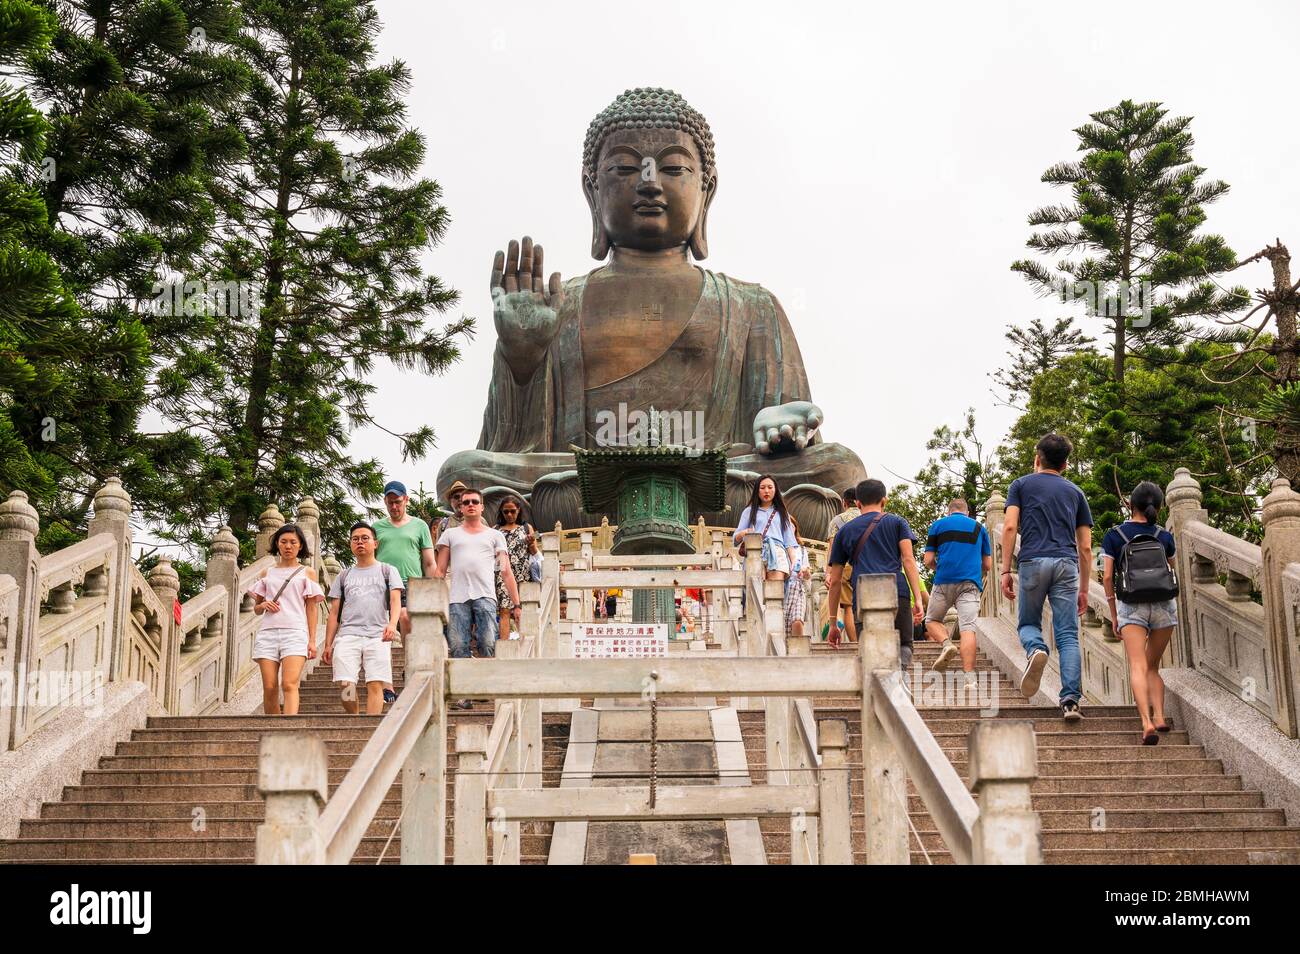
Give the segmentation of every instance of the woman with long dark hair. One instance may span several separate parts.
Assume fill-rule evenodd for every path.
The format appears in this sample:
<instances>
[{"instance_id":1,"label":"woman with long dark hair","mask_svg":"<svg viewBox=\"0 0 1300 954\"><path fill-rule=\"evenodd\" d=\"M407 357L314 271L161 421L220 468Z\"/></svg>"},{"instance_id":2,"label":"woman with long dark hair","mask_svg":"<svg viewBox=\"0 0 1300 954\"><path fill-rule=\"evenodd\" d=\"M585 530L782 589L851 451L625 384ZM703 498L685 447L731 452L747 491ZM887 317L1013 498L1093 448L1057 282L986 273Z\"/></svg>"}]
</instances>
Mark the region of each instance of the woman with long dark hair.
<instances>
[{"instance_id":1,"label":"woman with long dark hair","mask_svg":"<svg viewBox=\"0 0 1300 954\"><path fill-rule=\"evenodd\" d=\"M252 657L258 664L262 676L264 695L264 713L269 714L297 715L299 707L299 680L306 661L316 656L317 607L325 598L314 569L299 562L311 556L305 534L296 524L285 524L274 533L270 542L270 550L277 558L275 565L265 570L247 592L255 598L253 612L263 618L254 640ZM283 710L279 699L283 691Z\"/></svg>"},{"instance_id":2,"label":"woman with long dark hair","mask_svg":"<svg viewBox=\"0 0 1300 954\"><path fill-rule=\"evenodd\" d=\"M537 540L532 528L527 524L517 522L521 512L521 504L515 497L507 497L500 505L496 527L506 539L508 556L516 581L521 584L530 580L529 557L537 552ZM512 603L506 591L499 567L495 572L495 578L499 615L499 639L505 640L509 638Z\"/></svg>"},{"instance_id":3,"label":"woman with long dark hair","mask_svg":"<svg viewBox=\"0 0 1300 954\"><path fill-rule=\"evenodd\" d=\"M1143 725L1142 743L1148 745L1158 744L1160 732L1168 732L1172 727L1164 715L1164 684L1159 671L1160 661L1177 624L1177 600L1172 598L1148 602L1130 602L1117 598L1116 570L1126 545L1141 536L1154 537L1163 546L1169 566L1173 566L1175 543L1172 534L1157 525L1156 518L1165 498L1161 488L1153 482L1143 481L1134 488L1129 500L1130 519L1119 526L1108 531L1102 540L1103 562L1103 581L1114 629L1124 644L1129 666L1130 685Z\"/></svg>"},{"instance_id":4,"label":"woman with long dark hair","mask_svg":"<svg viewBox=\"0 0 1300 954\"><path fill-rule=\"evenodd\" d=\"M763 474L755 484L749 504L742 513L732 541L738 545L742 537L749 532L762 534L762 552L767 580L785 580L797 560L798 539L775 479Z\"/></svg>"}]
</instances>

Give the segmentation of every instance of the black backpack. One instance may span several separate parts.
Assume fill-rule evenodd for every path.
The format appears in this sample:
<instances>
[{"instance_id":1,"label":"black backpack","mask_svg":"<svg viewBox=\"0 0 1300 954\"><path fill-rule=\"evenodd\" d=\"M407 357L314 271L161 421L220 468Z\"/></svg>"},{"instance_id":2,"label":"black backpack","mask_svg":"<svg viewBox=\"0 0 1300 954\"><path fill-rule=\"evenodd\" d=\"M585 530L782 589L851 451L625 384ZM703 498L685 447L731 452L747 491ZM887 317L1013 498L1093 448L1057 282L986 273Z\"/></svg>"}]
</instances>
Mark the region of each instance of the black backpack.
<instances>
[{"instance_id":1,"label":"black backpack","mask_svg":"<svg viewBox=\"0 0 1300 954\"><path fill-rule=\"evenodd\" d=\"M1165 548L1158 538L1161 528L1155 524L1153 533L1143 532L1130 539L1119 526L1117 531L1125 542L1118 559L1115 586L1117 598L1123 602L1137 604L1163 602L1176 597L1179 591L1175 575L1169 564Z\"/></svg>"}]
</instances>

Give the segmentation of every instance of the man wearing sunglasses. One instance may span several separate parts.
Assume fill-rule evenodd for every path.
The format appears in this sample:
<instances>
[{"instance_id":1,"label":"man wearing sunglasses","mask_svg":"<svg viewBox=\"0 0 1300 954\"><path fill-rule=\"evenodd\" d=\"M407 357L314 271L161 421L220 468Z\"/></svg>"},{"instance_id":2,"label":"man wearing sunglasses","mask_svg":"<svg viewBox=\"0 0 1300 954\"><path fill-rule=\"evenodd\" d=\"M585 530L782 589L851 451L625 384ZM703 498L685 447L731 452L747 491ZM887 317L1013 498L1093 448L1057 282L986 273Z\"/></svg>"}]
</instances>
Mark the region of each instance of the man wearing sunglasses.
<instances>
[{"instance_id":1,"label":"man wearing sunglasses","mask_svg":"<svg viewBox=\"0 0 1300 954\"><path fill-rule=\"evenodd\" d=\"M513 605L511 616L517 626L521 613L517 582L509 561L506 542L502 533L483 523L483 495L475 488L465 488L459 503L461 524L447 529L437 540L434 577L446 578L450 564L448 644L452 659L470 657L471 626L480 658L494 656L498 623L495 572L499 569L507 593ZM470 700L462 699L456 705L463 709L471 708Z\"/></svg>"}]
</instances>

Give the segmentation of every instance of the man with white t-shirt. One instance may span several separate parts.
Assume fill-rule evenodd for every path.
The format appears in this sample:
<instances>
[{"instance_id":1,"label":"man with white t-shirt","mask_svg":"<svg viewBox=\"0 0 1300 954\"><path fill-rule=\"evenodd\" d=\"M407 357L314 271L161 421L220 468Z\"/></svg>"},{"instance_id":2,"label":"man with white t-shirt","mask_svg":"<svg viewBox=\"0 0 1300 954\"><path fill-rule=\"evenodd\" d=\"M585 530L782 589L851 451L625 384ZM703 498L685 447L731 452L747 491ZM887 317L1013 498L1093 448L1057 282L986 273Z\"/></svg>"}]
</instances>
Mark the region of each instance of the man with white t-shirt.
<instances>
[{"instance_id":1,"label":"man with white t-shirt","mask_svg":"<svg viewBox=\"0 0 1300 954\"><path fill-rule=\"evenodd\" d=\"M437 540L434 577L443 578L450 572L448 644L451 658L469 658L472 625L480 657L495 656L495 636L498 626L498 612L495 584L495 572L499 567L506 590L514 606L510 615L517 626L521 616L518 587L509 562L505 537L501 532L486 525L482 519L482 492L467 487L460 498L461 524L447 529ZM458 708L471 708L470 700L459 700Z\"/></svg>"}]
</instances>

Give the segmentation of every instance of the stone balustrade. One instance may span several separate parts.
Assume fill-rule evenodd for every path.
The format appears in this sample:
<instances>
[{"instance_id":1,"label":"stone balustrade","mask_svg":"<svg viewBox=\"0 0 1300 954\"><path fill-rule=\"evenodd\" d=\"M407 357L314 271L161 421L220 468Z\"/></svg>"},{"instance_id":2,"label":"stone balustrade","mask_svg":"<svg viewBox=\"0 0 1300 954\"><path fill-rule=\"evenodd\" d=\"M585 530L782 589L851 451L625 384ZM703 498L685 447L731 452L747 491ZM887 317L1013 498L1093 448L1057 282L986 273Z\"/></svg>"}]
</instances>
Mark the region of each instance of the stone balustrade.
<instances>
[{"instance_id":1,"label":"stone balustrade","mask_svg":"<svg viewBox=\"0 0 1300 954\"><path fill-rule=\"evenodd\" d=\"M109 682L142 682L162 709L177 715L202 714L230 701L258 672L250 654L258 622L247 590L274 560L268 553L270 536L286 521L276 505L269 506L259 521L258 561L241 569L238 542L228 527L221 528L212 541L204 591L177 607L180 580L169 558L164 557L144 576L131 558L131 502L117 478L110 478L95 497L87 539L43 557L36 551L39 517L23 492L15 490L0 506L0 751L15 748L70 706L92 706ZM308 498L297 506L297 520L309 541L313 564L325 587L338 571L338 563L320 558L319 508Z\"/></svg>"},{"instance_id":2,"label":"stone balustrade","mask_svg":"<svg viewBox=\"0 0 1300 954\"><path fill-rule=\"evenodd\" d=\"M1168 517L1165 525L1176 540L1175 566L1181 588L1178 599L1180 624L1166 654L1165 665L1196 670L1269 718L1286 736L1297 738L1297 714L1300 709L1300 497L1284 479L1275 480L1263 506L1264 543L1256 545L1209 526L1200 485L1186 468L1179 468L1167 489ZM1088 699L1103 704L1132 704L1123 648L1113 628L1098 569L1093 567L1087 611L1080 628L1084 691ZM1001 530L1005 515L1005 500L997 493L986 503L986 521L994 553L993 574L984 589L981 615L999 617L1016 626L1016 604L1001 595L996 577L1001 565ZM1044 635L1051 646L1050 608L1044 607ZM1094 533L1094 546L1100 543L1100 533ZM1057 669L1054 652L1050 666Z\"/></svg>"}]
</instances>

